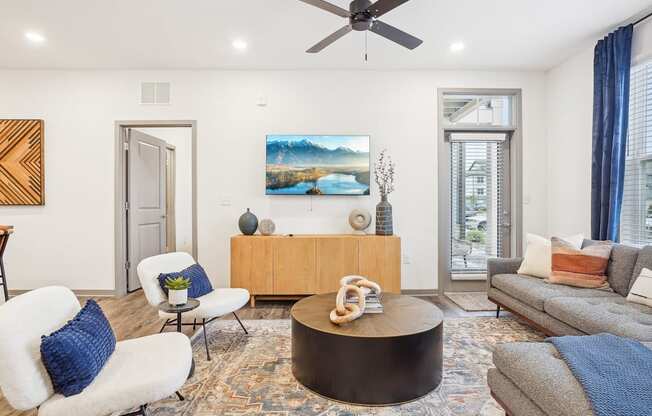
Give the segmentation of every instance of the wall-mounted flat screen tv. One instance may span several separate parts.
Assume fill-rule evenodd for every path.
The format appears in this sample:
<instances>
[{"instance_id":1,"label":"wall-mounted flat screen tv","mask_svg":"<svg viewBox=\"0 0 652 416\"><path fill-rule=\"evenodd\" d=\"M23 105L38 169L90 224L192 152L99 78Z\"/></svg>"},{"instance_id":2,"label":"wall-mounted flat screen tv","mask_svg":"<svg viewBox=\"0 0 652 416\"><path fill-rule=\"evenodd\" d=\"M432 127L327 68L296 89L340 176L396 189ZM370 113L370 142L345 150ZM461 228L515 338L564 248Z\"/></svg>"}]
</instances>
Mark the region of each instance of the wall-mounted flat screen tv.
<instances>
[{"instance_id":1,"label":"wall-mounted flat screen tv","mask_svg":"<svg viewBox=\"0 0 652 416\"><path fill-rule=\"evenodd\" d=\"M268 135L266 141L266 195L369 195L370 185L370 169L369 136L355 135Z\"/></svg>"}]
</instances>

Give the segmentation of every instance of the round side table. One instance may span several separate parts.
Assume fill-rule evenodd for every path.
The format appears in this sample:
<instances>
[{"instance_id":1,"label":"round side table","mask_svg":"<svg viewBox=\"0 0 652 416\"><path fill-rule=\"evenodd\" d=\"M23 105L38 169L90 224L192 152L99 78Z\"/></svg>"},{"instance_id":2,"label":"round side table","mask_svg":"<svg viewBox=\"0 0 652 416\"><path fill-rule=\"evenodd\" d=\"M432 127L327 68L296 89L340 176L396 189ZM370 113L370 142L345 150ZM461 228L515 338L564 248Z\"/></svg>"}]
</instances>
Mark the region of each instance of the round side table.
<instances>
[{"instance_id":1,"label":"round side table","mask_svg":"<svg viewBox=\"0 0 652 416\"><path fill-rule=\"evenodd\" d=\"M159 310L166 313L177 314L176 323L177 332L182 332L182 320L181 322L182 313L191 311L195 309L200 306L200 301L196 299L192 298L188 298L187 304L179 305L172 305L165 301L161 302L158 306Z\"/></svg>"}]
</instances>

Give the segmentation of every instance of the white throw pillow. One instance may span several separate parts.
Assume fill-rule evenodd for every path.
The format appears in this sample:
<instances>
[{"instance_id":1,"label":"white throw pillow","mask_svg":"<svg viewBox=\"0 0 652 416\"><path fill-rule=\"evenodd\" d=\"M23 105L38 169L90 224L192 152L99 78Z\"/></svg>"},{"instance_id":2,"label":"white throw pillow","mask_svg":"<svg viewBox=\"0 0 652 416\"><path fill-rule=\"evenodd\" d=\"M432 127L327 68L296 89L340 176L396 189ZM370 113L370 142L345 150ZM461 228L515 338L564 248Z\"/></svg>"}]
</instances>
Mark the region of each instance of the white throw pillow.
<instances>
[{"instance_id":1,"label":"white throw pillow","mask_svg":"<svg viewBox=\"0 0 652 416\"><path fill-rule=\"evenodd\" d=\"M627 297L627 301L641 304L652 307L652 271L644 267L632 287Z\"/></svg>"},{"instance_id":2,"label":"white throw pillow","mask_svg":"<svg viewBox=\"0 0 652 416\"><path fill-rule=\"evenodd\" d=\"M528 233L526 237L526 248L524 258L517 272L518 274L522 274L547 279L551 275L551 240L537 235ZM585 237L581 234L561 238L579 249Z\"/></svg>"}]
</instances>

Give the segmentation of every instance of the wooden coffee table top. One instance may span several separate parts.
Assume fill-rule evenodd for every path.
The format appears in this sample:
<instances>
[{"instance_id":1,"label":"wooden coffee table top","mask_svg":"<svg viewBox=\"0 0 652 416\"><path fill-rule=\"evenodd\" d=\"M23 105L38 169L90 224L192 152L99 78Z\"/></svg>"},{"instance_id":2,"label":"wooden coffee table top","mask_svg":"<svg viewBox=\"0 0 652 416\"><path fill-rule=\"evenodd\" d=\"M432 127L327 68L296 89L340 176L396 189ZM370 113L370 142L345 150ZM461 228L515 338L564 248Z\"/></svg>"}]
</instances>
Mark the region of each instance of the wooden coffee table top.
<instances>
[{"instance_id":1,"label":"wooden coffee table top","mask_svg":"<svg viewBox=\"0 0 652 416\"><path fill-rule=\"evenodd\" d=\"M305 298L296 303L291 310L292 318L302 324L315 330L336 335L355 337L375 338L397 337L415 334L430 330L442 324L443 314L434 304L411 296L383 293L381 299L384 310L383 314L365 314L355 321L338 326L332 323L329 318L330 311L335 308L335 293L328 293Z\"/></svg>"}]
</instances>

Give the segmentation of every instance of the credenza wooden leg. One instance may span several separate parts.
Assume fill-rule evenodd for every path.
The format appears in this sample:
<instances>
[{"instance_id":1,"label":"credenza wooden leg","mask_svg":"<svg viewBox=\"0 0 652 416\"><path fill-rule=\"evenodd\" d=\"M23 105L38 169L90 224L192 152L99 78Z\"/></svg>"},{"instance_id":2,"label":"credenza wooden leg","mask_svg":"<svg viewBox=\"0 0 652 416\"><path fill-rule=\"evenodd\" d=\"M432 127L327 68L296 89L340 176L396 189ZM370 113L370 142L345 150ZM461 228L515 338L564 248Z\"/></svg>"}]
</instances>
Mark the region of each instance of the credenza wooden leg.
<instances>
[{"instance_id":1,"label":"credenza wooden leg","mask_svg":"<svg viewBox=\"0 0 652 416\"><path fill-rule=\"evenodd\" d=\"M255 297L254 295L250 295L250 306L251 308L255 308Z\"/></svg>"}]
</instances>

